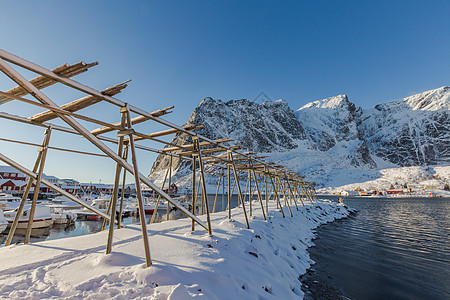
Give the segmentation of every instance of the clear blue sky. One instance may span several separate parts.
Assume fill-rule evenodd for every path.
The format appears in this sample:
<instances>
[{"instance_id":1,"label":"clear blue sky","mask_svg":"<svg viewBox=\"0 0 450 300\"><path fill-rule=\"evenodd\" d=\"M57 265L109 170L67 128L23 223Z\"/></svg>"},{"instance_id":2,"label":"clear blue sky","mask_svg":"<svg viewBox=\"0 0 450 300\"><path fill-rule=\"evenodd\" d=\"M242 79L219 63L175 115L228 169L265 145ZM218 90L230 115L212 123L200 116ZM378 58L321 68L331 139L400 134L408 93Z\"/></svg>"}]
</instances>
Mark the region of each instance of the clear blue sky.
<instances>
[{"instance_id":1,"label":"clear blue sky","mask_svg":"<svg viewBox=\"0 0 450 300\"><path fill-rule=\"evenodd\" d=\"M224 100L247 98L253 100L260 91L266 92L273 100L281 98L286 100L294 110L311 101L345 93L356 105L367 107L445 85L450 85L450 1L227 1L0 1L1 48L48 68L67 63L99 61L100 65L75 79L100 90L128 79L134 80L118 98L149 111L175 104L174 113L167 118L177 124L183 124L200 101L207 96ZM92 181L112 181L109 170L100 172ZM48 172L61 177L64 171L56 164L49 164ZM23 153L9 144L0 143L3 152ZM59 104L73 100L70 96L54 93L63 100L53 99ZM18 133L13 129L8 133L1 133L1 137L23 134L26 141L29 133ZM0 77L0 86L2 90L10 87L7 79ZM143 167L146 174L153 160L151 156ZM81 167L72 177L88 180L86 176L79 174ZM4 106L0 110L15 109L14 105ZM42 139L40 134L35 137L36 142Z\"/></svg>"}]
</instances>

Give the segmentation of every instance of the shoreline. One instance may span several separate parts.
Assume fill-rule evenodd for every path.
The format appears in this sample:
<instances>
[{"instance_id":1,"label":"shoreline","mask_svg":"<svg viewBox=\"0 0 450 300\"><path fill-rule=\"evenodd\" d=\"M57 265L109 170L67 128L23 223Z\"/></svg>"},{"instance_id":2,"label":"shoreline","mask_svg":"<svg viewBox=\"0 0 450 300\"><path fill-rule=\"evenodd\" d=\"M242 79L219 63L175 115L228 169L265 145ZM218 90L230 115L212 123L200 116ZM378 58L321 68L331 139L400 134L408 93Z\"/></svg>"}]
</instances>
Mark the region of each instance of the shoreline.
<instances>
[{"instance_id":1,"label":"shoreline","mask_svg":"<svg viewBox=\"0 0 450 300\"><path fill-rule=\"evenodd\" d=\"M147 297L151 299L182 298L199 297L205 299L255 298L276 296L286 299L297 299L304 295L298 278L305 273L312 263L307 250L313 243L314 231L319 225L346 217L350 212L342 205L326 200L322 200L313 206L309 204L297 210L292 206L293 217L289 216L287 208L283 207L287 216L283 218L272 202L267 222L263 220L261 212L256 210L250 220L250 229L246 229L242 208L233 208L232 220L228 220L226 212L212 213L213 235L209 235L197 226L196 231L190 232L191 220L181 219L153 224L148 228L153 265L145 269L144 251L138 225L130 225L115 232L113 251L110 255L104 254L107 231L84 236L39 242L27 245L16 245L0 249L3 262L0 268L0 293L9 298L97 298L126 299Z\"/></svg>"}]
</instances>

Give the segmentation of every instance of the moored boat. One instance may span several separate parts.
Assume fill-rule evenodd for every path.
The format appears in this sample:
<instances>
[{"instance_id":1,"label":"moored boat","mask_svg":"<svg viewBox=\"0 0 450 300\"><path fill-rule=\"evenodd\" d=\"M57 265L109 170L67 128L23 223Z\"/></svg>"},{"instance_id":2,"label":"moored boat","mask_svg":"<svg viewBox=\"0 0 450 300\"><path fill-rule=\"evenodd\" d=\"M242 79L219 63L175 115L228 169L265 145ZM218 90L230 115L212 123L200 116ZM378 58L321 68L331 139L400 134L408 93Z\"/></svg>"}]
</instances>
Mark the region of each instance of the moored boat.
<instances>
[{"instance_id":1,"label":"moored boat","mask_svg":"<svg viewBox=\"0 0 450 300\"><path fill-rule=\"evenodd\" d=\"M6 229L8 225L8 221L6 219L4 215L3 210L0 209L0 233L1 233Z\"/></svg>"},{"instance_id":2,"label":"moored boat","mask_svg":"<svg viewBox=\"0 0 450 300\"><path fill-rule=\"evenodd\" d=\"M36 207L32 225L32 228L41 228L48 227L52 225L54 221L49 208L41 205L36 205ZM26 229L28 225L30 211L32 206L26 205L23 210L18 223L17 228ZM11 211L5 212L5 217L8 222L8 226L11 226L17 213L18 208Z\"/></svg>"}]
</instances>

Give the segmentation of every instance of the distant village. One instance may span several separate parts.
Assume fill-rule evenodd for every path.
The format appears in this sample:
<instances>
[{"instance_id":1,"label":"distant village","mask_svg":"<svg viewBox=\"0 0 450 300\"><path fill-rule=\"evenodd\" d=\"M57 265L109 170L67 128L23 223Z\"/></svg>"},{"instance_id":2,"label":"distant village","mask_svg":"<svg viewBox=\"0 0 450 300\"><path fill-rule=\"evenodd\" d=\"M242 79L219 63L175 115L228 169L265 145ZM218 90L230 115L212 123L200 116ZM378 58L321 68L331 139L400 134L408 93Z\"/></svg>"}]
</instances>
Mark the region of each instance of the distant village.
<instances>
[{"instance_id":1,"label":"distant village","mask_svg":"<svg viewBox=\"0 0 450 300\"><path fill-rule=\"evenodd\" d=\"M113 190L113 184L91 183L81 183L73 179L60 179L54 176L44 175L43 178L52 183L58 186L67 192L75 195L92 194L111 194ZM22 195L28 182L28 176L27 176L14 168L9 166L0 166L0 191L6 193L11 194L15 196ZM46 198L54 196L56 193L52 190L44 185L41 185L39 191L40 198ZM135 193L136 189L134 184L126 185L124 190L126 196ZM119 193L122 193L122 185L119 188Z\"/></svg>"}]
</instances>

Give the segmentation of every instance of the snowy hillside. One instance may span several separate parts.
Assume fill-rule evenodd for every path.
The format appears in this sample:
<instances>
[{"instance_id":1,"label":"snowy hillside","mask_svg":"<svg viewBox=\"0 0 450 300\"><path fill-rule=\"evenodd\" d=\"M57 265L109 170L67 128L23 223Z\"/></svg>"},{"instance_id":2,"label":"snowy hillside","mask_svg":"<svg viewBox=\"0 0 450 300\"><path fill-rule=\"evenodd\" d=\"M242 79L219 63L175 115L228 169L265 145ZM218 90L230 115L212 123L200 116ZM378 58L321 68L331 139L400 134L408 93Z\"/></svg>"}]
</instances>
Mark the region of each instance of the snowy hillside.
<instances>
[{"instance_id":1,"label":"snowy hillside","mask_svg":"<svg viewBox=\"0 0 450 300\"><path fill-rule=\"evenodd\" d=\"M363 114L360 129L362 136L367 142L370 152L390 162L403 166L450 164L450 87L444 87L415 95L399 100L377 105L374 109L366 110Z\"/></svg>"},{"instance_id":2,"label":"snowy hillside","mask_svg":"<svg viewBox=\"0 0 450 300\"><path fill-rule=\"evenodd\" d=\"M335 161L339 156L340 164L349 162L352 166L359 166L374 167L375 164L370 155L365 141L360 138L360 133L358 128L362 109L349 101L346 95L340 95L338 96L312 102L297 110L295 114L300 121L308 135L318 150L329 153L318 153L319 156L327 156L334 157Z\"/></svg>"},{"instance_id":3,"label":"snowy hillside","mask_svg":"<svg viewBox=\"0 0 450 300\"><path fill-rule=\"evenodd\" d=\"M383 177L381 170L412 166L432 166L437 165L448 166L450 162L450 87L444 87L379 105L371 109L363 109L350 102L347 96L341 95L309 103L294 112L284 100L270 101L260 104L245 100L233 100L226 102L206 97L194 111L187 124L204 125L198 133L213 139L228 137L234 140L231 144L240 144L245 151L252 151L268 155L270 160L281 164L306 176L307 180L315 182L322 187L335 187L368 181ZM191 164L174 159L175 179L180 184L188 184ZM151 179L156 180L161 179L168 164L168 158L159 156L153 165ZM177 144L190 143L190 138L184 134L177 134L172 142ZM210 178L206 180L212 184L217 180Z\"/></svg>"},{"instance_id":4,"label":"snowy hillside","mask_svg":"<svg viewBox=\"0 0 450 300\"><path fill-rule=\"evenodd\" d=\"M450 191L444 191L445 186L450 184L450 166L443 166L425 167L416 166L412 167L391 168L378 170L372 174L374 178L362 180L356 180L352 183L348 184L336 185L321 189L317 192L332 194L342 191L353 191L357 189L368 191L376 190L381 191L394 188L395 189L407 190L408 187L414 195L419 195L426 196L430 193L443 196L450 197ZM341 174L341 176L347 176L352 174Z\"/></svg>"}]
</instances>

